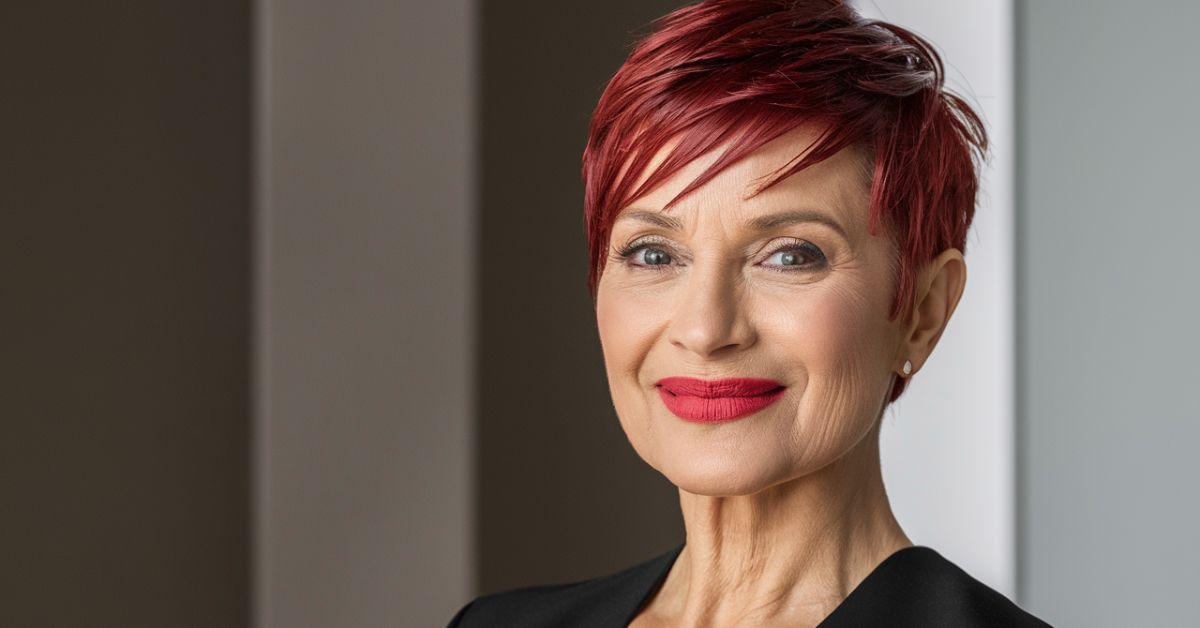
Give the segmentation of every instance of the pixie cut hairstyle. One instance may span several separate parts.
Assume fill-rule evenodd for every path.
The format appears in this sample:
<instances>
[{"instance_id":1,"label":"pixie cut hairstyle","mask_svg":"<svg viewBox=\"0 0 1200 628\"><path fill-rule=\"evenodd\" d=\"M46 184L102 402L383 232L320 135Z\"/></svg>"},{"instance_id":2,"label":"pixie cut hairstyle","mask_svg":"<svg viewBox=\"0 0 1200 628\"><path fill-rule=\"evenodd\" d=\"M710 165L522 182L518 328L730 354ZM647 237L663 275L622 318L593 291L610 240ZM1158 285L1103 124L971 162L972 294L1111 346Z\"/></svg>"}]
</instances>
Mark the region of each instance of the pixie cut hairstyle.
<instances>
[{"instance_id":1,"label":"pixie cut hairstyle","mask_svg":"<svg viewBox=\"0 0 1200 628\"><path fill-rule=\"evenodd\" d=\"M904 323L910 322L917 270L943 250L954 247L965 253L966 234L974 215L980 165L987 152L987 136L980 118L962 98L944 89L944 64L929 42L910 31L885 22L863 18L843 2L832 0L707 0L675 10L653 22L651 32L638 43L605 88L592 115L581 167L585 191L585 218L590 260L588 287L594 300L614 221L621 209L662 183L694 159L732 139L730 146L701 174L669 202L666 209L730 165L780 135L807 123L819 132L816 142L755 193L850 146L862 149L865 185L870 185L868 232L877 236L881 225L897 251L893 266L895 289L888 321L904 313ZM678 144L636 190L631 188L655 155L678 135ZM892 400L902 392L907 379L898 377Z\"/></svg>"}]
</instances>

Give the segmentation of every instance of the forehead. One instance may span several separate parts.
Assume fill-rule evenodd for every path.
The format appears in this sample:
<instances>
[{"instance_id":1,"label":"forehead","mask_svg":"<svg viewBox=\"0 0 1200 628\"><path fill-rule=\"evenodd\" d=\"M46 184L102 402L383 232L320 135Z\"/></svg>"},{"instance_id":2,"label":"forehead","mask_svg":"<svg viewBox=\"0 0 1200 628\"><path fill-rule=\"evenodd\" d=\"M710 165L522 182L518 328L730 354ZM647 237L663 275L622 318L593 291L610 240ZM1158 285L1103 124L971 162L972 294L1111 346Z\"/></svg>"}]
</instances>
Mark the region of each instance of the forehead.
<instances>
[{"instance_id":1,"label":"forehead","mask_svg":"<svg viewBox=\"0 0 1200 628\"><path fill-rule=\"evenodd\" d=\"M723 144L687 164L656 188L623 208L617 218L618 224L635 213L661 212L679 222L689 225L700 212L724 220L749 223L763 214L786 210L825 214L852 232L865 229L871 182L865 153L860 147L850 147L787 178L755 196L756 190L799 160L818 137L818 131L810 126L802 126L781 135L735 163L729 165L705 184L683 197L671 208L663 212L665 205L712 164L730 144ZM646 170L640 174L635 185L640 185L669 154L680 138L674 138L655 154Z\"/></svg>"}]
</instances>

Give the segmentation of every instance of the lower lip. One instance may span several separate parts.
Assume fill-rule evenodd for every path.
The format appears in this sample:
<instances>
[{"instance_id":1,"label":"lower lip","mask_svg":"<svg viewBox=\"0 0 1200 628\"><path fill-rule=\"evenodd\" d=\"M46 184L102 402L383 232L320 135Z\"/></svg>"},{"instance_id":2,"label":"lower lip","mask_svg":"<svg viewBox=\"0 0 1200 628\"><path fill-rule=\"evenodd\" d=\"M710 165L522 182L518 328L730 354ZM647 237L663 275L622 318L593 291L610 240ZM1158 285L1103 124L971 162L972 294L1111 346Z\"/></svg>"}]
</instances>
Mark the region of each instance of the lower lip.
<instances>
[{"instance_id":1,"label":"lower lip","mask_svg":"<svg viewBox=\"0 0 1200 628\"><path fill-rule=\"evenodd\" d=\"M781 387L766 394L754 396L705 398L701 397L676 395L659 386L658 392L667 408L678 417L692 422L709 423L727 421L749 416L772 404L781 397L785 389Z\"/></svg>"}]
</instances>

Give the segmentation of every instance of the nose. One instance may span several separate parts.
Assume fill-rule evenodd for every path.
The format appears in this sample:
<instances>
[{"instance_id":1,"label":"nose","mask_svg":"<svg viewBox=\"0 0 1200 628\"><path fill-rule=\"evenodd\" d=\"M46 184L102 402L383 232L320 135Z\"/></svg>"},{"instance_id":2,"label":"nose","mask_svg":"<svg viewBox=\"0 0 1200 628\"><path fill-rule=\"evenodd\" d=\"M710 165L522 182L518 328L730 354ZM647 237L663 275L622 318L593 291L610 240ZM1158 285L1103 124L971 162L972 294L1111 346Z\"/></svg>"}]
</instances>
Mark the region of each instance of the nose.
<instances>
[{"instance_id":1,"label":"nose","mask_svg":"<svg viewBox=\"0 0 1200 628\"><path fill-rule=\"evenodd\" d=\"M668 338L672 344L705 359L718 358L720 354L743 350L755 343L756 335L748 311L743 302L744 293L736 276L712 264L705 270L702 264L694 264L684 286L677 292L678 298L668 332Z\"/></svg>"}]
</instances>

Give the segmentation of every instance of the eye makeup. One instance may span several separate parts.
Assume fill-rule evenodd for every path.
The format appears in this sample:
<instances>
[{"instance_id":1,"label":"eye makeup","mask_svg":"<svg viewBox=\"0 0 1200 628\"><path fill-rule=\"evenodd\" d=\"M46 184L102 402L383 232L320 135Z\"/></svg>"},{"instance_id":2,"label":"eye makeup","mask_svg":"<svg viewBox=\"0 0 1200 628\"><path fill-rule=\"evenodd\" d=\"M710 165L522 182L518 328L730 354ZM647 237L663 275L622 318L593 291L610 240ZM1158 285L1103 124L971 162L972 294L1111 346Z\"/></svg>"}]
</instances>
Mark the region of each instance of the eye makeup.
<instances>
[{"instance_id":1,"label":"eye makeup","mask_svg":"<svg viewBox=\"0 0 1200 628\"><path fill-rule=\"evenodd\" d=\"M672 248L665 239L652 237L639 239L616 250L614 257L627 267L646 269L657 273L672 267L668 265L672 259ZM766 259L770 259L781 254L787 259L804 258L805 262L798 264L763 265L768 269L778 272L791 273L818 270L826 267L828 260L820 248L808 241L796 238L789 238L787 242L772 249ZM639 253L656 252L660 254L658 259L666 258L669 262L641 264L634 261L639 259L646 261L644 255L639 258Z\"/></svg>"}]
</instances>

